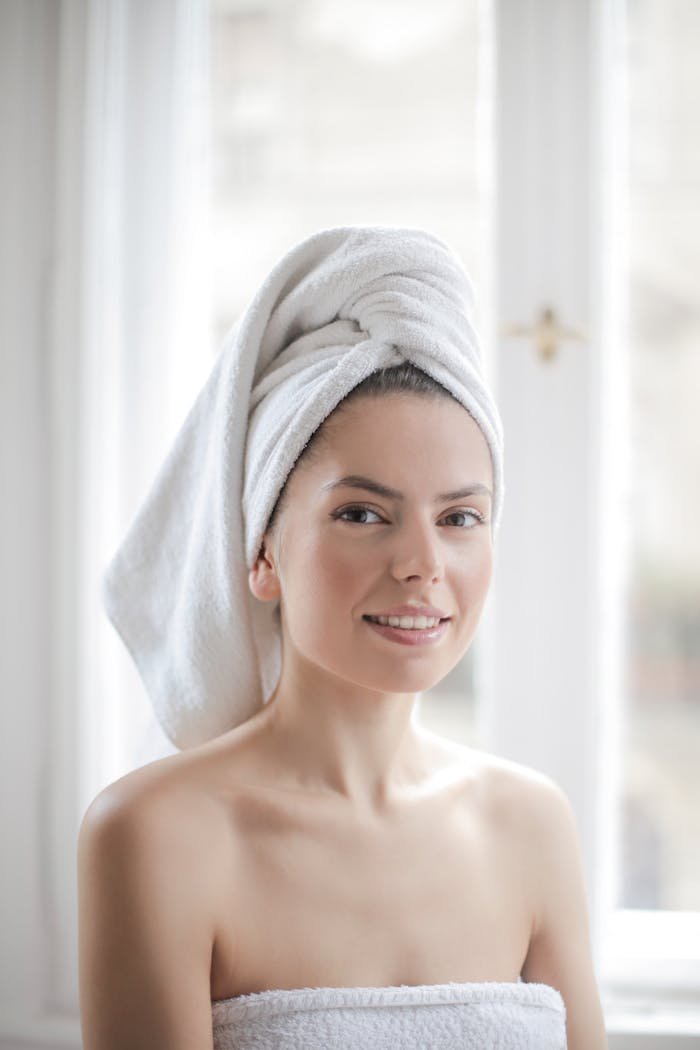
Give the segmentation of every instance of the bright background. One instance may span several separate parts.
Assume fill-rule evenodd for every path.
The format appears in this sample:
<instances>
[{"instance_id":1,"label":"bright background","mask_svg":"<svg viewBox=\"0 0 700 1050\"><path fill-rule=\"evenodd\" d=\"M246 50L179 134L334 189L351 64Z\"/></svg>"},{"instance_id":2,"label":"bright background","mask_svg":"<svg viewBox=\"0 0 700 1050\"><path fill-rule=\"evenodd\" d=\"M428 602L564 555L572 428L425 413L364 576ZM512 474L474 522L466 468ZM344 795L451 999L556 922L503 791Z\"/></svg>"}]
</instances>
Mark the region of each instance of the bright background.
<instances>
[{"instance_id":1,"label":"bright background","mask_svg":"<svg viewBox=\"0 0 700 1050\"><path fill-rule=\"evenodd\" d=\"M699 520L700 270L700 6L692 0L357 0L5 0L0 6L0 484L3 491L0 612L0 822L0 1049L78 1046L74 839L85 807L103 785L171 749L155 722L139 678L100 608L99 578L233 323L271 266L289 246L321 226L357 222L405 223L430 228L459 251L476 285L486 369L505 419L506 496L494 584L475 643L460 667L420 700L419 717L438 731L540 768L562 784L575 806L584 854L596 959L612 1050L693 1046L700 1033L700 557L695 524ZM581 340L562 338L551 361L538 355L533 327L547 305Z\"/></svg>"}]
</instances>

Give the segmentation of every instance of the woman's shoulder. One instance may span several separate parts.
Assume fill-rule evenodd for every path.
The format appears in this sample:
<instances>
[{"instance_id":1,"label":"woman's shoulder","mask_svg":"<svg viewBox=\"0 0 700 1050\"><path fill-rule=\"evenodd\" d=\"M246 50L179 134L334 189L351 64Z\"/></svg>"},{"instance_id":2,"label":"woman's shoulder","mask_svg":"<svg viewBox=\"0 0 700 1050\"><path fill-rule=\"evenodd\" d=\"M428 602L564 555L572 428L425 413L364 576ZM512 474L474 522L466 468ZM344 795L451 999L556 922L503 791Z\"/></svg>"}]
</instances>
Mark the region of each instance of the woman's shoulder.
<instances>
[{"instance_id":1,"label":"woman's shoulder","mask_svg":"<svg viewBox=\"0 0 700 1050\"><path fill-rule=\"evenodd\" d=\"M196 958L209 960L217 932L231 854L229 826L224 819L222 806L209 788L199 762L191 755L183 753L156 760L125 774L101 790L84 813L78 836L77 851L81 904L85 914L101 913L108 924L111 912L131 911L134 924L144 932L149 913L161 928L192 942ZM154 951L171 942L165 936L155 944Z\"/></svg>"},{"instance_id":2,"label":"woman's shoulder","mask_svg":"<svg viewBox=\"0 0 700 1050\"><path fill-rule=\"evenodd\" d=\"M537 808L551 804L552 800L565 798L564 791L554 778L535 767L509 759L493 753L479 752L476 761L485 790L492 803L518 807Z\"/></svg>"},{"instance_id":3,"label":"woman's shoulder","mask_svg":"<svg viewBox=\"0 0 700 1050\"><path fill-rule=\"evenodd\" d=\"M221 796L208 773L207 757L194 749L157 759L128 772L103 788L87 807L80 826L78 841L78 849L118 851L135 865L146 864L154 871L162 862L164 876L173 858L189 858L186 868L178 861L183 873L187 870L189 890L211 893L219 888L212 884L215 872L221 870L231 826Z\"/></svg>"},{"instance_id":4,"label":"woman's shoulder","mask_svg":"<svg viewBox=\"0 0 700 1050\"><path fill-rule=\"evenodd\" d=\"M536 860L536 845L548 837L557 836L562 824L570 823L575 819L570 801L564 790L553 777L534 767L479 748L474 748L458 742L435 740L436 747L443 749L441 762L445 777L448 769L453 771L451 779L458 785L458 796L473 817L477 812L483 820L484 830L515 846L519 844Z\"/></svg>"},{"instance_id":5,"label":"woman's shoulder","mask_svg":"<svg viewBox=\"0 0 700 1050\"><path fill-rule=\"evenodd\" d=\"M517 860L518 866L524 875L529 872L533 886L542 885L542 873L551 863L551 858L575 843L577 835L575 813L566 792L553 777L534 767L484 751L470 751L465 760L469 771L465 782L471 785L464 798L477 799L484 829L493 843Z\"/></svg>"},{"instance_id":6,"label":"woman's shoulder","mask_svg":"<svg viewBox=\"0 0 700 1050\"><path fill-rule=\"evenodd\" d=\"M444 771L449 767L454 770L457 778L473 795L475 791L482 800L495 806L504 805L510 808L523 805L531 807L545 806L553 800L566 798L564 791L554 778L532 766L509 759L501 755L445 738L429 731L423 731L423 739L435 749L436 763Z\"/></svg>"},{"instance_id":7,"label":"woman's shoulder","mask_svg":"<svg viewBox=\"0 0 700 1050\"><path fill-rule=\"evenodd\" d=\"M216 937L221 889L220 865L216 864L218 843L212 812L186 765L169 757L130 772L103 788L91 803L83 817L78 838L78 881L81 987L85 1030L96 1044L107 1045L107 1031L124 1033L119 1045L142 1045L145 1031L162 1033L151 1040L159 1045L205 1046L210 1023L209 1006L211 956Z\"/></svg>"}]
</instances>

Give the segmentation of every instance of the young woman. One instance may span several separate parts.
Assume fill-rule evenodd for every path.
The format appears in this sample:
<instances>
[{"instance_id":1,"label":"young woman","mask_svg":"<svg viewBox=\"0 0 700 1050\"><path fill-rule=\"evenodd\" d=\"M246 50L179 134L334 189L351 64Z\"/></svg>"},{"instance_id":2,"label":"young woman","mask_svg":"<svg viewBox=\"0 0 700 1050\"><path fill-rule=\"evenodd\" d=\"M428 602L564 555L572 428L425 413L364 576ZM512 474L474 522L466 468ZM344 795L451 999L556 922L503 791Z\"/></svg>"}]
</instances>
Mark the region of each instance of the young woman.
<instances>
[{"instance_id":1,"label":"young woman","mask_svg":"<svg viewBox=\"0 0 700 1050\"><path fill-rule=\"evenodd\" d=\"M493 572L495 507L501 470L491 433L450 390L409 359L372 369L344 394L307 439L291 470L270 488L275 504L245 569L253 609L271 611L279 631L281 659L274 687L263 705L228 729L127 775L101 792L83 819L79 844L81 1012L85 1050L197 1050L288 1047L536 1047L540 1050L603 1050L607 1043L591 957L585 890L575 821L568 799L554 782L534 769L440 738L413 718L416 695L434 686L455 666L473 641ZM147 678L139 635L129 632L112 602L111 613ZM270 425L260 430L247 415L245 433L270 455ZM247 491L263 477L249 448ZM363 228L367 248L374 251L384 228ZM169 727L164 700L155 710Z\"/></svg>"}]
</instances>

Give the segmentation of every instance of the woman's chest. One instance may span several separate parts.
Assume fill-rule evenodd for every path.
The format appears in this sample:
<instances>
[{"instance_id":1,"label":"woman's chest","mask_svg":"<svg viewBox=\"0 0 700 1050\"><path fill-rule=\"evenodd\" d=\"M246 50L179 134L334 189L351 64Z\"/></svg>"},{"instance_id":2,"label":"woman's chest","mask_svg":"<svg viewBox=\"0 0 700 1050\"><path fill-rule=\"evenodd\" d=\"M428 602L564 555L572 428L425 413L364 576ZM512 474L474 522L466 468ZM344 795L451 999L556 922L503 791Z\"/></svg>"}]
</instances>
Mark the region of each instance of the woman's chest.
<instances>
[{"instance_id":1,"label":"woman's chest","mask_svg":"<svg viewBox=\"0 0 700 1050\"><path fill-rule=\"evenodd\" d=\"M448 981L517 980L527 952L531 925L530 901L513 845L487 828L470 811L456 808L431 819L408 819L391 826L352 824L321 814L288 816L259 812L257 820L238 822L227 888L223 889L211 978L213 1000L270 988L443 983Z\"/></svg>"}]
</instances>

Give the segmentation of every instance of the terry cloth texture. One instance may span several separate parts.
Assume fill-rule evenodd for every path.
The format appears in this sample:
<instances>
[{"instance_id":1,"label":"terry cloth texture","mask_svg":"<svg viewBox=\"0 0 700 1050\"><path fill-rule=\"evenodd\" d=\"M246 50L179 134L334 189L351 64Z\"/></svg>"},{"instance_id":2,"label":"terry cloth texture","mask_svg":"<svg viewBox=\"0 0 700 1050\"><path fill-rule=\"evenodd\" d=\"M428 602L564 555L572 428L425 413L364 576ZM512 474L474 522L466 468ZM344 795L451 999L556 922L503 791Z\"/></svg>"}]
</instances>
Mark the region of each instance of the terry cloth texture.
<instances>
[{"instance_id":1,"label":"terry cloth texture","mask_svg":"<svg viewBox=\"0 0 700 1050\"><path fill-rule=\"evenodd\" d=\"M559 991L545 984L483 982L373 988L311 988L295 990L272 990L212 1002L214 1050L398 1050L566 1050L565 1006Z\"/></svg>"}]
</instances>

